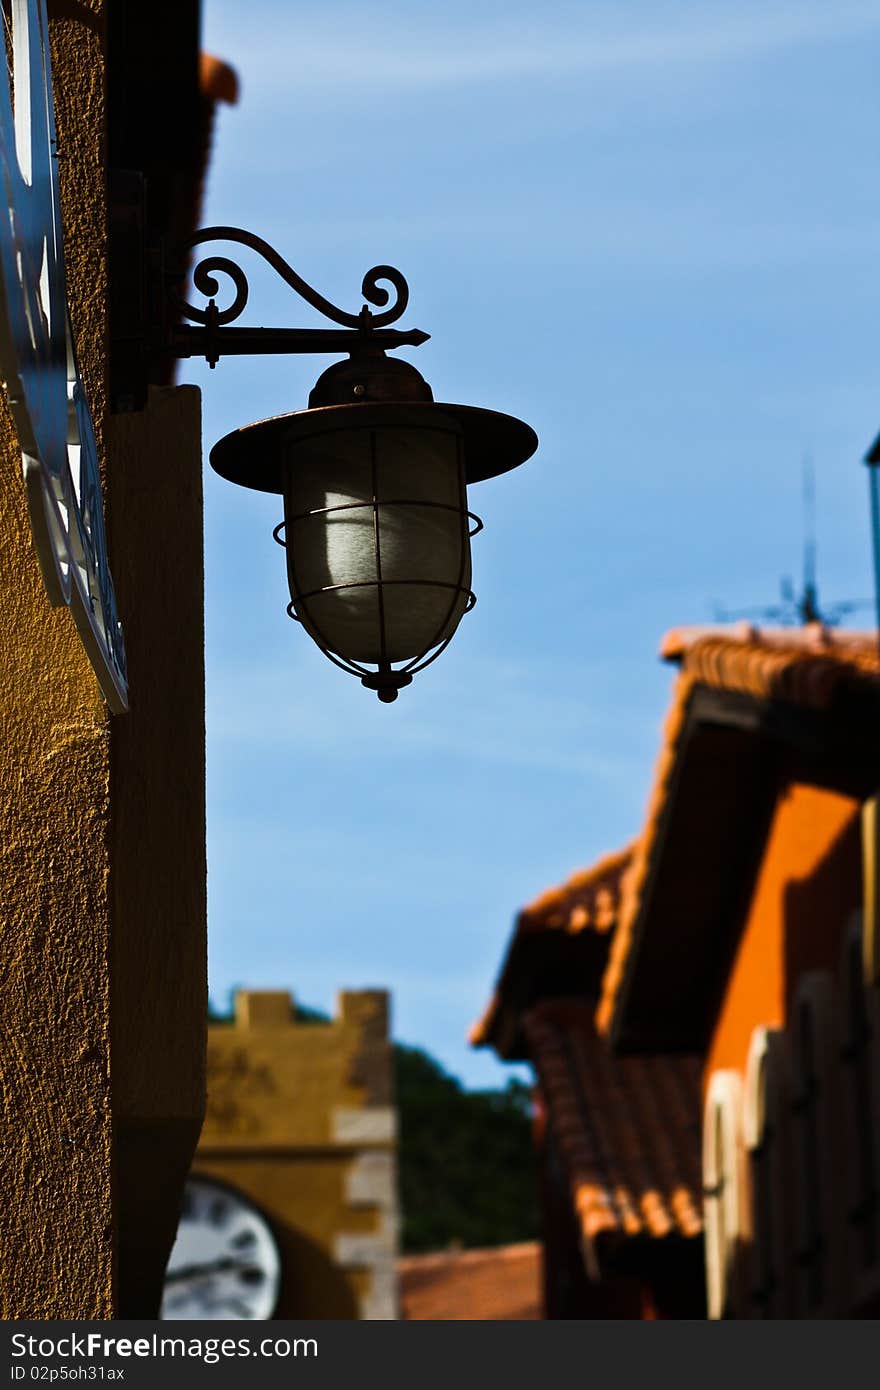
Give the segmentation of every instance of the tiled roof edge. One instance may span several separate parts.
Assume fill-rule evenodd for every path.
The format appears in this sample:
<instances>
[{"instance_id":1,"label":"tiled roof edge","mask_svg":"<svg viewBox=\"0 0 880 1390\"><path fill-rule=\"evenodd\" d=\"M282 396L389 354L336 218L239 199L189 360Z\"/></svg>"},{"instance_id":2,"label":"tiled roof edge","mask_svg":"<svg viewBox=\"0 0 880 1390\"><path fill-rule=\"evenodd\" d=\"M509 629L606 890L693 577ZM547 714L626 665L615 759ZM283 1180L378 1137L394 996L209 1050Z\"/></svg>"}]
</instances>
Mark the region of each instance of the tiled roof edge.
<instances>
[{"instance_id":1,"label":"tiled roof edge","mask_svg":"<svg viewBox=\"0 0 880 1390\"><path fill-rule=\"evenodd\" d=\"M395 1262L398 1270L439 1268L451 1264L474 1264L483 1262L520 1259L532 1256L540 1249L540 1241L531 1241L496 1247L430 1252L399 1257Z\"/></svg>"},{"instance_id":2,"label":"tiled roof edge","mask_svg":"<svg viewBox=\"0 0 880 1390\"><path fill-rule=\"evenodd\" d=\"M627 958L665 802L668 784L671 778L695 682L689 673L683 672L676 682L672 702L664 723L663 734L647 809L643 834L637 842L631 869L627 876L616 929L611 941L608 960L601 984L600 997L595 1016L595 1025L599 1033L606 1034L610 1031L618 993L623 976Z\"/></svg>"},{"instance_id":3,"label":"tiled roof edge","mask_svg":"<svg viewBox=\"0 0 880 1390\"><path fill-rule=\"evenodd\" d=\"M237 104L241 92L237 73L229 64L210 54L203 52L199 56L199 84L202 95L209 100L232 105Z\"/></svg>"},{"instance_id":4,"label":"tiled roof edge","mask_svg":"<svg viewBox=\"0 0 880 1390\"><path fill-rule=\"evenodd\" d=\"M555 930L576 933L590 929L603 936L616 926L628 876L639 844L634 841L621 849L607 853L587 869L579 870L562 884L541 894L518 913L493 993L483 1013L470 1028L467 1035L469 1044L474 1047L489 1047L504 1003L504 991L517 943L527 936ZM595 901L588 903L577 899L590 894L595 895ZM556 922L554 915L565 920Z\"/></svg>"}]
</instances>

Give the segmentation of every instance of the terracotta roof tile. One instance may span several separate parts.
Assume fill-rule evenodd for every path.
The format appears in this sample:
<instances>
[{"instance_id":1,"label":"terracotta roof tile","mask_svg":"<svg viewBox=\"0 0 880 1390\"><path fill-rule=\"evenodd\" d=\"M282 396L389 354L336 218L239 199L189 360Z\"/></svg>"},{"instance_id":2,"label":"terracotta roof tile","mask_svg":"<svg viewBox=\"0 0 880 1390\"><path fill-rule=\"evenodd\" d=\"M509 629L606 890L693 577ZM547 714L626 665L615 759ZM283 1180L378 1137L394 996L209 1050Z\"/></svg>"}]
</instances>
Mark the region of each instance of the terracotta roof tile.
<instances>
[{"instance_id":1,"label":"terracotta roof tile","mask_svg":"<svg viewBox=\"0 0 880 1390\"><path fill-rule=\"evenodd\" d=\"M633 845L606 855L590 868L578 871L560 886L544 892L520 912L516 929L523 932L553 930L576 932L590 929L601 933L609 931L615 924L623 887L631 863Z\"/></svg>"},{"instance_id":2,"label":"terracotta roof tile","mask_svg":"<svg viewBox=\"0 0 880 1390\"><path fill-rule=\"evenodd\" d=\"M490 1043L511 977L516 970L519 950L524 940L544 932L576 935L585 931L608 936L617 921L633 859L634 844L606 855L590 868L578 871L561 885L544 892L520 911L496 987L483 1015L469 1030L468 1038L472 1046L485 1046Z\"/></svg>"},{"instance_id":3,"label":"terracotta roof tile","mask_svg":"<svg viewBox=\"0 0 880 1390\"><path fill-rule=\"evenodd\" d=\"M529 1011L524 1022L552 1128L558 1143L585 1240L592 1243L604 1236L664 1238L668 1236L695 1237L701 1234L700 1059L687 1056L613 1057L596 1033L588 1006L575 1001L545 1001Z\"/></svg>"},{"instance_id":4,"label":"terracotta roof tile","mask_svg":"<svg viewBox=\"0 0 880 1390\"><path fill-rule=\"evenodd\" d=\"M841 632L814 623L800 629L761 630L741 625L734 629L680 629L666 635L661 646L662 657L680 662L683 670L701 683L816 709L826 709L840 687L857 683L880 684L880 661L876 634Z\"/></svg>"},{"instance_id":5,"label":"terracotta roof tile","mask_svg":"<svg viewBox=\"0 0 880 1390\"><path fill-rule=\"evenodd\" d=\"M496 990L492 994L483 1014L468 1028L467 1039L470 1045L474 1047L483 1047L489 1045L494 1022L498 1015L501 1005L501 994Z\"/></svg>"},{"instance_id":6,"label":"terracotta roof tile","mask_svg":"<svg viewBox=\"0 0 880 1390\"><path fill-rule=\"evenodd\" d=\"M397 1261L403 1317L412 1320L537 1320L541 1318L541 1248L537 1241L495 1248L408 1256Z\"/></svg>"},{"instance_id":7,"label":"terracotta roof tile","mask_svg":"<svg viewBox=\"0 0 880 1390\"><path fill-rule=\"evenodd\" d=\"M622 883L618 923L611 944L596 1015L597 1030L606 1034L610 1029L647 874L657 846L658 830L694 688L700 685L739 692L815 710L827 710L841 690L860 688L880 692L880 659L876 633L838 631L815 623L799 629L759 629L743 622L728 628L677 628L666 635L661 644L661 657L679 663L681 668L666 720L643 832L633 848L631 866Z\"/></svg>"},{"instance_id":8,"label":"terracotta roof tile","mask_svg":"<svg viewBox=\"0 0 880 1390\"><path fill-rule=\"evenodd\" d=\"M233 105L237 103L239 96L239 81L235 70L227 63L215 56L202 52L199 56L199 84L202 95L209 100Z\"/></svg>"}]
</instances>

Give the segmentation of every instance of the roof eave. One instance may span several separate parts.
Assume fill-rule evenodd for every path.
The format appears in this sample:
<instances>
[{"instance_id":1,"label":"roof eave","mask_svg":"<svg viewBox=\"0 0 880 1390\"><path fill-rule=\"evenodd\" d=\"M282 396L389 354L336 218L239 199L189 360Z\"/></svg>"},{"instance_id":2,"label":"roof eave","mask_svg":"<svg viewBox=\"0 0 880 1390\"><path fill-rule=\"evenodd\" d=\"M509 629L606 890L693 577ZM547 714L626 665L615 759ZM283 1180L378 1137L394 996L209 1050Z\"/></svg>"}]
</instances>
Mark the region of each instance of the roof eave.
<instances>
[{"instance_id":1,"label":"roof eave","mask_svg":"<svg viewBox=\"0 0 880 1390\"><path fill-rule=\"evenodd\" d=\"M716 1019L728 970L742 930L780 787L793 779L859 798L869 795L880 782L880 695L874 682L840 689L828 709L806 709L742 692L695 684L690 694L667 792L656 825L645 877L629 929L629 944L605 1027L612 1049L622 1052L705 1052ZM682 961L688 961L687 978L683 980Z\"/></svg>"}]
</instances>

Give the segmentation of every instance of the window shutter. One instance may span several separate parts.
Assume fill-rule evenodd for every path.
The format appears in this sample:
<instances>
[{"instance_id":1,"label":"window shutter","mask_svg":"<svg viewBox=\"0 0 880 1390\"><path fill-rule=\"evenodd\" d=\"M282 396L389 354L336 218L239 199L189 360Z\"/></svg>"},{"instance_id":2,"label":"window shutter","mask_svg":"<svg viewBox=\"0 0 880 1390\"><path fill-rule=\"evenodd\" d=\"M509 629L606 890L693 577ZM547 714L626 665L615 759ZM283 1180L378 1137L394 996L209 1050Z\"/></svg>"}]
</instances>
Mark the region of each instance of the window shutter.
<instances>
[{"instance_id":1,"label":"window shutter","mask_svg":"<svg viewBox=\"0 0 880 1390\"><path fill-rule=\"evenodd\" d=\"M745 1305L749 1317L764 1319L782 1319L792 1316L793 1213L791 1207L791 1133L790 1128L791 1082L787 1040L784 1031L759 1027L752 1034L744 1088L743 1124L750 1194L748 1224L751 1239L748 1266L748 1289Z\"/></svg>"},{"instance_id":2,"label":"window shutter","mask_svg":"<svg viewBox=\"0 0 880 1390\"><path fill-rule=\"evenodd\" d=\"M823 970L805 973L798 984L789 1025L793 1048L794 1080L791 1106L797 1215L795 1241L795 1317L811 1319L842 1316L847 1306L843 1252L843 1186L839 1176L840 1137L838 1120L839 1078L834 1020L834 993L831 975Z\"/></svg>"}]
</instances>

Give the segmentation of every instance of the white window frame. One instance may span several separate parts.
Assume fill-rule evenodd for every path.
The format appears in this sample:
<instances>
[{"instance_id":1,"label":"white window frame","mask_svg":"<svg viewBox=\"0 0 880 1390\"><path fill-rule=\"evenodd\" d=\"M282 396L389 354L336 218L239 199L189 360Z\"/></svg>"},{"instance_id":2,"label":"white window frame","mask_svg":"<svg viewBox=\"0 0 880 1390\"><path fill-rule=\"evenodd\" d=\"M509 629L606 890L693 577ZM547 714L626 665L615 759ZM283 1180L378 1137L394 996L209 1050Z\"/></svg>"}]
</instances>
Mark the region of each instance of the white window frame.
<instances>
[{"instance_id":1,"label":"white window frame","mask_svg":"<svg viewBox=\"0 0 880 1390\"><path fill-rule=\"evenodd\" d=\"M744 1174L741 1117L742 1086L739 1074L733 1070L718 1070L710 1076L704 1108L703 1145L704 1221L707 1294L707 1316L711 1319L731 1318L739 1315L741 1304L743 1229L743 1180Z\"/></svg>"}]
</instances>

